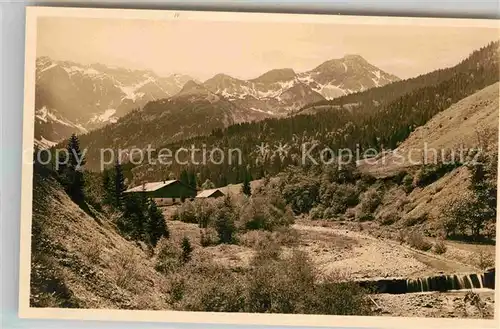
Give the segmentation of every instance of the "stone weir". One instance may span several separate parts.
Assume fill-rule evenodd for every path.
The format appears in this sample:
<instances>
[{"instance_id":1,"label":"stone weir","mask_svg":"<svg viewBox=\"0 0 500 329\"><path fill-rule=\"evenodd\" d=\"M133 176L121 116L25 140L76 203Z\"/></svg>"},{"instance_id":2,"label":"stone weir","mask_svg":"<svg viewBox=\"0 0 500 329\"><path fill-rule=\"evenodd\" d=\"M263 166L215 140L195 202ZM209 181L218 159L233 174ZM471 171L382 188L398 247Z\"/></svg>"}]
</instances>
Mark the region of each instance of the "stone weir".
<instances>
[{"instance_id":1,"label":"stone weir","mask_svg":"<svg viewBox=\"0 0 500 329\"><path fill-rule=\"evenodd\" d=\"M411 279L399 278L369 279L357 281L360 285L374 293L402 294L407 293L439 291L442 292L456 290L465 290L486 288L491 289L495 289L495 269L493 268L483 273L444 275L432 276L424 278Z\"/></svg>"}]
</instances>

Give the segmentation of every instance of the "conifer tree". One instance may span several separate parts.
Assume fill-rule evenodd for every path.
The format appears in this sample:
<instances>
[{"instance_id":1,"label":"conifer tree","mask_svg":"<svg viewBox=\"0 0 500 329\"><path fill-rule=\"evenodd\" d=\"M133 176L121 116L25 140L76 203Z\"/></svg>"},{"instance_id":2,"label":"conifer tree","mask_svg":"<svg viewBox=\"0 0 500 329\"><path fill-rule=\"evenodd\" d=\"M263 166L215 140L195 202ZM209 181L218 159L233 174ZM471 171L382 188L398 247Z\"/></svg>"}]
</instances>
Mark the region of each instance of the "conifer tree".
<instances>
[{"instance_id":1,"label":"conifer tree","mask_svg":"<svg viewBox=\"0 0 500 329\"><path fill-rule=\"evenodd\" d=\"M201 188L202 183L200 183L204 180L202 180L202 176L200 172L199 171L196 175L197 190L199 188Z\"/></svg>"},{"instance_id":2,"label":"conifer tree","mask_svg":"<svg viewBox=\"0 0 500 329\"><path fill-rule=\"evenodd\" d=\"M197 184L196 173L195 175L194 171L190 171L188 175L188 185L194 189L197 189Z\"/></svg>"},{"instance_id":3,"label":"conifer tree","mask_svg":"<svg viewBox=\"0 0 500 329\"><path fill-rule=\"evenodd\" d=\"M229 194L224 197L223 207L218 208L214 215L214 225L218 235L220 243L234 243L236 228L234 214L234 209L230 195Z\"/></svg>"},{"instance_id":4,"label":"conifer tree","mask_svg":"<svg viewBox=\"0 0 500 329\"><path fill-rule=\"evenodd\" d=\"M149 200L148 214L148 218L146 228L147 234L149 238L149 242L150 242L152 246L156 246L157 242L159 241L161 237L169 238L169 233L168 228L166 224L165 219L163 214L154 201L155 200Z\"/></svg>"},{"instance_id":5,"label":"conifer tree","mask_svg":"<svg viewBox=\"0 0 500 329\"><path fill-rule=\"evenodd\" d=\"M182 253L181 256L181 260L183 263L187 263L191 258L191 254L193 250L193 248L188 238L186 237L184 237L181 244Z\"/></svg>"},{"instance_id":6,"label":"conifer tree","mask_svg":"<svg viewBox=\"0 0 500 329\"><path fill-rule=\"evenodd\" d=\"M118 224L119 229L124 233L137 240L142 240L144 237L144 224L146 220L145 211L142 204L141 196L136 193L130 193L125 197L124 204L124 210L123 215Z\"/></svg>"},{"instance_id":7,"label":"conifer tree","mask_svg":"<svg viewBox=\"0 0 500 329\"><path fill-rule=\"evenodd\" d=\"M219 185L217 186L227 186L228 184L226 175L223 173L221 173L219 177Z\"/></svg>"},{"instance_id":8,"label":"conifer tree","mask_svg":"<svg viewBox=\"0 0 500 329\"><path fill-rule=\"evenodd\" d=\"M60 175L62 185L64 186L67 193L74 202L81 205L84 201L84 185L85 185L83 173L83 167L85 164L85 160L82 152L80 149L78 137L74 134L71 135L67 147L67 152L65 160L60 158L59 176Z\"/></svg>"},{"instance_id":9,"label":"conifer tree","mask_svg":"<svg viewBox=\"0 0 500 329\"><path fill-rule=\"evenodd\" d=\"M180 178L181 183L182 183L187 186L190 186L189 177L187 170L183 169L181 173ZM181 195L181 201L184 202L185 200L185 196L183 195Z\"/></svg>"},{"instance_id":10,"label":"conifer tree","mask_svg":"<svg viewBox=\"0 0 500 329\"><path fill-rule=\"evenodd\" d=\"M123 205L123 198L124 192L126 189L125 185L125 181L122 168L120 162L117 160L115 164L114 171L114 179L113 204L116 208L121 209Z\"/></svg>"},{"instance_id":11,"label":"conifer tree","mask_svg":"<svg viewBox=\"0 0 500 329\"><path fill-rule=\"evenodd\" d=\"M183 170L182 171L180 177L180 181L184 184L188 186L189 186L189 178L188 173L185 169Z\"/></svg>"},{"instance_id":12,"label":"conifer tree","mask_svg":"<svg viewBox=\"0 0 500 329\"><path fill-rule=\"evenodd\" d=\"M102 185L104 197L103 202L105 204L110 204L112 201L112 187L111 189L112 178L109 169L104 169L102 175Z\"/></svg>"},{"instance_id":13,"label":"conifer tree","mask_svg":"<svg viewBox=\"0 0 500 329\"><path fill-rule=\"evenodd\" d=\"M242 187L242 193L243 193L248 196L251 196L252 193L251 188L250 181L251 183L251 176L248 170L246 170L244 175L244 179Z\"/></svg>"},{"instance_id":14,"label":"conifer tree","mask_svg":"<svg viewBox=\"0 0 500 329\"><path fill-rule=\"evenodd\" d=\"M202 190L211 189L215 188L215 186L212 181L209 181L211 180L207 178L203 184L202 185Z\"/></svg>"},{"instance_id":15,"label":"conifer tree","mask_svg":"<svg viewBox=\"0 0 500 329\"><path fill-rule=\"evenodd\" d=\"M474 238L478 238L482 229L483 229L488 220L494 220L496 217L496 210L497 200L496 173L497 167L496 154L490 158L483 151L479 151L475 160L471 161L468 165L470 172L471 172L469 189L474 193L475 199L475 203L468 208L473 211L471 211L468 219L472 234Z\"/></svg>"}]
</instances>

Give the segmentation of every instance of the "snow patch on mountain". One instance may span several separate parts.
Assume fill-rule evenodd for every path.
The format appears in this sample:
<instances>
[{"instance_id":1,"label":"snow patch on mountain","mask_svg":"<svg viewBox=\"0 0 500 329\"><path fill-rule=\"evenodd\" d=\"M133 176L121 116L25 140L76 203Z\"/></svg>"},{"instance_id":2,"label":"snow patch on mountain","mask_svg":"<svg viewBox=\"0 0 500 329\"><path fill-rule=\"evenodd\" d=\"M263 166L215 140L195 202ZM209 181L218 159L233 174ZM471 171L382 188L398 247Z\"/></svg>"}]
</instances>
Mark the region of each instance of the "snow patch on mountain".
<instances>
[{"instance_id":1,"label":"snow patch on mountain","mask_svg":"<svg viewBox=\"0 0 500 329\"><path fill-rule=\"evenodd\" d=\"M87 67L73 66L75 65L67 67L68 66L63 66L63 68L68 74L72 74L79 73L90 76L98 76L104 74L91 67ZM57 65L57 63L55 63L51 65Z\"/></svg>"},{"instance_id":2,"label":"snow patch on mountain","mask_svg":"<svg viewBox=\"0 0 500 329\"><path fill-rule=\"evenodd\" d=\"M45 106L35 112L35 117L46 123L47 123L47 114L48 110Z\"/></svg>"},{"instance_id":3,"label":"snow patch on mountain","mask_svg":"<svg viewBox=\"0 0 500 329\"><path fill-rule=\"evenodd\" d=\"M75 124L74 126L77 128L81 130L81 132L85 134L86 133L88 133L88 129L87 129L81 124Z\"/></svg>"},{"instance_id":4,"label":"snow patch on mountain","mask_svg":"<svg viewBox=\"0 0 500 329\"><path fill-rule=\"evenodd\" d=\"M40 138L34 140L34 145L40 149L47 149L52 147L58 144L57 142L51 141L47 139L42 136L40 136Z\"/></svg>"},{"instance_id":5,"label":"snow patch on mountain","mask_svg":"<svg viewBox=\"0 0 500 329\"><path fill-rule=\"evenodd\" d=\"M261 109L253 107L250 107L250 109L254 111L268 114L275 115L275 113L272 113L274 112L267 110L269 111L265 111Z\"/></svg>"},{"instance_id":6,"label":"snow patch on mountain","mask_svg":"<svg viewBox=\"0 0 500 329\"><path fill-rule=\"evenodd\" d=\"M327 99L332 99L349 94L350 90L342 88L341 89L341 85L325 84L327 85L316 84L316 86L312 89L317 92L324 96Z\"/></svg>"},{"instance_id":7,"label":"snow patch on mountain","mask_svg":"<svg viewBox=\"0 0 500 329\"><path fill-rule=\"evenodd\" d=\"M57 64L55 63L54 63L50 64L50 65L46 67L41 70L40 69L40 73L48 70L53 68L57 66Z\"/></svg>"},{"instance_id":8,"label":"snow patch on mountain","mask_svg":"<svg viewBox=\"0 0 500 329\"><path fill-rule=\"evenodd\" d=\"M154 78L150 76L151 77L148 77L144 80L136 84L127 86L120 84L119 87L123 92L126 95L121 99L129 99L133 101L135 101L139 98L145 95L143 94L145 93L136 93L137 89L138 90L147 84L151 82L155 82Z\"/></svg>"},{"instance_id":9,"label":"snow patch on mountain","mask_svg":"<svg viewBox=\"0 0 500 329\"><path fill-rule=\"evenodd\" d=\"M46 106L43 106L42 108L35 111L35 118L39 119L45 123L54 123L69 127L75 128L79 129L81 133L87 133L88 131L87 129L80 124L74 123L69 120L66 119L59 116L53 112L49 110Z\"/></svg>"},{"instance_id":10,"label":"snow patch on mountain","mask_svg":"<svg viewBox=\"0 0 500 329\"><path fill-rule=\"evenodd\" d=\"M107 109L105 112L99 115L96 114L95 116L90 119L90 122L93 123L102 123L107 122L114 123L119 119L115 116L112 116L116 113L116 109Z\"/></svg>"}]
</instances>

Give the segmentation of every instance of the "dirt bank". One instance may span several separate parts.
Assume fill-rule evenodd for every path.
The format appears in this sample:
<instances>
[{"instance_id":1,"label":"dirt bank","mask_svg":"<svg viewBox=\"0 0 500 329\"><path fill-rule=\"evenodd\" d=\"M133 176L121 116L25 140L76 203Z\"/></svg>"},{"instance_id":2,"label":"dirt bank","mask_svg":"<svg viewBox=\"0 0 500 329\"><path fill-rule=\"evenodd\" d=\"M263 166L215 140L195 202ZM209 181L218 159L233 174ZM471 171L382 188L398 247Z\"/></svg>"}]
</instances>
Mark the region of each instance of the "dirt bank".
<instances>
[{"instance_id":1,"label":"dirt bank","mask_svg":"<svg viewBox=\"0 0 500 329\"><path fill-rule=\"evenodd\" d=\"M477 290L474 292L478 293L479 299L477 303L470 301L466 298L467 292L459 291L461 292L433 293L418 293L398 295L386 294L372 295L373 300L378 306L377 314L388 316L421 317L443 317L488 318L493 318L494 310L494 290L487 290L481 291Z\"/></svg>"}]
</instances>

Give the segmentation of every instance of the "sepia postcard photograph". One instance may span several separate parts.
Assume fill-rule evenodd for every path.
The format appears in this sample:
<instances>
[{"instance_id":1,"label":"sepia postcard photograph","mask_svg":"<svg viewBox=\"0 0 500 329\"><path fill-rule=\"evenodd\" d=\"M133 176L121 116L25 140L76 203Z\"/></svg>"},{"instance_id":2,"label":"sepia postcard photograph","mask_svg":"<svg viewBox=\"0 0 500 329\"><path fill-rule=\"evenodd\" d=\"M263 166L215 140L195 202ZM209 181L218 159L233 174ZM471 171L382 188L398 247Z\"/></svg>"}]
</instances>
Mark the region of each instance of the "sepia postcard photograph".
<instances>
[{"instance_id":1,"label":"sepia postcard photograph","mask_svg":"<svg viewBox=\"0 0 500 329\"><path fill-rule=\"evenodd\" d=\"M443 328L494 328L496 311L495 283L499 109L499 29L497 20L384 17L258 13L27 7L21 228L20 309L21 317L275 325Z\"/></svg>"}]
</instances>

